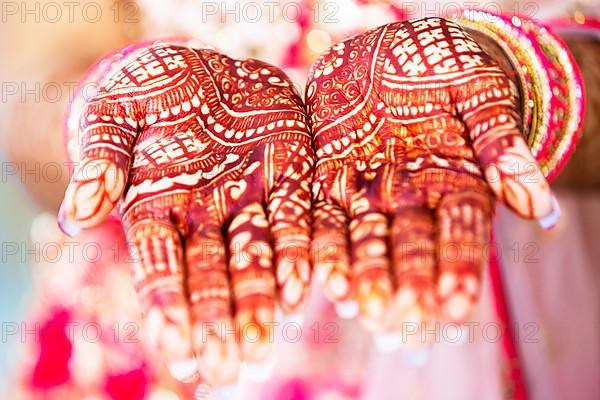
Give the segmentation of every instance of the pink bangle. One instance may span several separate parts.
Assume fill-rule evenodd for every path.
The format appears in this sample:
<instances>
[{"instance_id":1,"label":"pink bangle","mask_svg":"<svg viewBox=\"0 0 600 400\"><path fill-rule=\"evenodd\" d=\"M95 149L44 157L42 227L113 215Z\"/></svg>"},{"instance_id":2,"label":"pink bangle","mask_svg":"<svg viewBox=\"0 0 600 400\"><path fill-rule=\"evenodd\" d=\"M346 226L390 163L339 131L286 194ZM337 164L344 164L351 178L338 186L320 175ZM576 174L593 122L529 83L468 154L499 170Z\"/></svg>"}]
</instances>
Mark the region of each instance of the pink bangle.
<instances>
[{"instance_id":1,"label":"pink bangle","mask_svg":"<svg viewBox=\"0 0 600 400\"><path fill-rule=\"evenodd\" d=\"M585 90L580 72L571 53L563 41L547 27L527 18L515 16L509 17L473 10L466 10L454 20L461 25L487 35L501 47L515 68L521 88L524 133L532 152L548 180L554 179L560 171L574 149L581 133L585 106Z\"/></svg>"}]
</instances>

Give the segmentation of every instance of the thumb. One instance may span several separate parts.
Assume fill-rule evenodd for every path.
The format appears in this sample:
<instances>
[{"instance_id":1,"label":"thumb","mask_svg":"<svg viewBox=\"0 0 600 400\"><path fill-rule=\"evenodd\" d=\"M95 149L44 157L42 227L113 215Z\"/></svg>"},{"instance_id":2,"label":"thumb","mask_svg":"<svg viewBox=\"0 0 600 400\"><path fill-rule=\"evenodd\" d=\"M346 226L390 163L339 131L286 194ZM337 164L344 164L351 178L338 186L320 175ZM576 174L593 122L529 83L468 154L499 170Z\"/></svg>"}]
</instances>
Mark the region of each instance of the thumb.
<instances>
[{"instance_id":1,"label":"thumb","mask_svg":"<svg viewBox=\"0 0 600 400\"><path fill-rule=\"evenodd\" d=\"M76 169L66 190L64 198L59 212L58 221L60 228L67 234L71 236L75 235L83 228L94 227L106 219L123 193L126 179L124 170L117 164L109 159L85 159Z\"/></svg>"},{"instance_id":2,"label":"thumb","mask_svg":"<svg viewBox=\"0 0 600 400\"><path fill-rule=\"evenodd\" d=\"M475 153L483 169L488 183L498 198L521 217L529 219L537 219L543 228L548 229L557 224L560 214L560 210L547 181L532 154L520 131L520 117L517 104L516 89L511 86L509 79L495 70L496 74L483 74L472 78L457 105L458 110L469 131Z\"/></svg>"},{"instance_id":3,"label":"thumb","mask_svg":"<svg viewBox=\"0 0 600 400\"><path fill-rule=\"evenodd\" d=\"M104 221L108 217L125 190L132 149L138 130L138 124L133 117L133 103L119 102L119 96L101 90L95 98L87 103L82 113L79 131L79 137L81 160L74 172L66 191L58 216L58 225L68 235L75 235L82 229L93 227Z\"/></svg>"}]
</instances>

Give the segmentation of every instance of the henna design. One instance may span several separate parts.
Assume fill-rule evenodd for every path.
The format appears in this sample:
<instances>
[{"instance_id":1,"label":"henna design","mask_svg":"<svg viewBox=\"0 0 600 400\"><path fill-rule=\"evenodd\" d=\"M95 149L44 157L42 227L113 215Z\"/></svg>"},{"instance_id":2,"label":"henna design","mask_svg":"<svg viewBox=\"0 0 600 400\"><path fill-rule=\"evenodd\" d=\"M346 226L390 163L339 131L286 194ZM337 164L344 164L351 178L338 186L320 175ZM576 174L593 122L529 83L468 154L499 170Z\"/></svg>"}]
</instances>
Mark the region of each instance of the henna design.
<instances>
[{"instance_id":1,"label":"henna design","mask_svg":"<svg viewBox=\"0 0 600 400\"><path fill-rule=\"evenodd\" d=\"M235 380L240 357L251 360L265 358L269 340L265 323L272 321L277 289L279 302L286 311L296 310L304 302L309 282L310 197L313 157L307 119L303 103L282 71L257 59L236 60L210 50L171 44L154 44L139 49L123 59L105 79L99 92L82 107L79 131L81 166L74 175L67 190L59 219L66 229L86 228L100 223L117 203L126 235L136 248L133 278L150 332L163 352L174 376L185 380L194 379L197 370L214 384ZM262 333L256 344L243 340L249 324ZM100 171L95 175L87 174L90 164ZM294 249L294 257L287 256Z\"/></svg>"},{"instance_id":2,"label":"henna design","mask_svg":"<svg viewBox=\"0 0 600 400\"><path fill-rule=\"evenodd\" d=\"M314 137L317 158L314 182L314 220L315 268L329 298L337 302L356 297L364 320L374 329L399 330L402 322L433 322L441 309L443 316L456 321L464 321L472 308L479 290L483 248L489 239L493 194L524 217L539 218L553 211L549 187L521 135L517 89L495 61L458 25L438 17L387 24L334 45L318 59L311 69L306 90L306 101ZM335 255L324 252L325 246L336 247Z\"/></svg>"}]
</instances>

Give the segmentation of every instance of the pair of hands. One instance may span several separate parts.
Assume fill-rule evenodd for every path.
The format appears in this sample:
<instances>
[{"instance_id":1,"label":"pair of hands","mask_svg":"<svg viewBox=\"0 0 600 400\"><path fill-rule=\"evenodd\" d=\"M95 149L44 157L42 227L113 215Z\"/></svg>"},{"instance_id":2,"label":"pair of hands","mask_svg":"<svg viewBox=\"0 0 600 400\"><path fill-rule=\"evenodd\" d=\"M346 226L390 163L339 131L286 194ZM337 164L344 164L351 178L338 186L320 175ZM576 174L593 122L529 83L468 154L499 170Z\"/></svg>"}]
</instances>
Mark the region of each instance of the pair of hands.
<instances>
[{"instance_id":1,"label":"pair of hands","mask_svg":"<svg viewBox=\"0 0 600 400\"><path fill-rule=\"evenodd\" d=\"M368 327L377 332L400 332L403 322L431 323L439 318L463 322L476 302L495 196L526 218L554 217L551 191L520 133L519 102L516 87L492 58L457 25L438 18L389 24L338 43L321 56L310 71L304 104L283 71L257 60L235 60L211 50L168 44L155 44L135 52L120 64L117 72L105 77L101 91L79 111L80 163L71 180L58 219L67 233L100 224L117 204L126 235L136 250L133 277L148 331L166 359L170 372L180 380L194 380L199 372L211 383L226 383L236 378L240 360L259 361L267 357L276 303L286 312L297 312L307 297L312 265L328 296L344 313L352 312L353 304Z\"/></svg>"}]
</instances>

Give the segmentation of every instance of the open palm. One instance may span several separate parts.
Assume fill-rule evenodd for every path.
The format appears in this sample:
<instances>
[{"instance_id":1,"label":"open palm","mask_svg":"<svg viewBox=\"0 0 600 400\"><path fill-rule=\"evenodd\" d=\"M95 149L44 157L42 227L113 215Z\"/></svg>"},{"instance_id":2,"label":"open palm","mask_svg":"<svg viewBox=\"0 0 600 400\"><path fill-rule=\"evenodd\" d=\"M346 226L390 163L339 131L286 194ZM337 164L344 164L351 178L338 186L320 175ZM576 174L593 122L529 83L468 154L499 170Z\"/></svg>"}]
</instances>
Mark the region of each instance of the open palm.
<instances>
[{"instance_id":1,"label":"open palm","mask_svg":"<svg viewBox=\"0 0 600 400\"><path fill-rule=\"evenodd\" d=\"M384 25L334 45L313 65L307 85L306 101L314 137L317 161L314 182L314 210L313 215L315 270L331 300L340 303L356 298L359 312L369 327L375 330L400 330L404 322L430 323L440 318L464 322L477 299L484 254L490 235L490 224L495 196L525 218L538 218L551 214L553 205L550 189L521 135L518 97L516 87L495 61L458 25L438 17Z\"/></svg>"},{"instance_id":2,"label":"open palm","mask_svg":"<svg viewBox=\"0 0 600 400\"><path fill-rule=\"evenodd\" d=\"M104 79L101 89L82 108L78 132L80 161L67 190L59 218L66 231L94 226L103 221L117 203L126 234L134 249L133 277L147 327L165 357L173 375L181 379L193 379L198 371L214 384L235 379L240 359L259 360L267 354L269 340L267 323L272 322L277 291L284 310L295 310L304 300L310 273L308 254L310 227L310 181L313 166L311 142L304 107L286 75L277 68L257 60L235 60L212 50L169 44L154 44L135 51L120 62L114 73Z\"/></svg>"}]
</instances>

